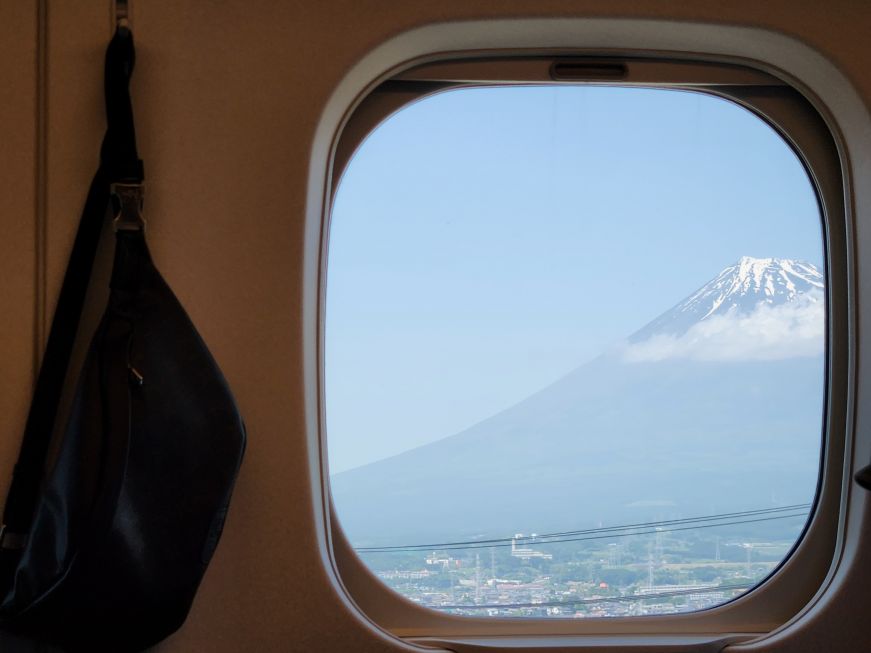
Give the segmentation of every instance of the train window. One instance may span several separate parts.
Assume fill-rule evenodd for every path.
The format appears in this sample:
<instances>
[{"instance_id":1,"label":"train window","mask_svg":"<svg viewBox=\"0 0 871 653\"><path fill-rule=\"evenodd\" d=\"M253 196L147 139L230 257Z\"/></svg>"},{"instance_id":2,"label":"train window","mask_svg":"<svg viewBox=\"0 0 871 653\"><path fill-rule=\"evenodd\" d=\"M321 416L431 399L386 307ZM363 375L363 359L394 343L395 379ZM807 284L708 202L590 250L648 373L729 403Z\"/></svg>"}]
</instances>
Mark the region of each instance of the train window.
<instances>
[{"instance_id":1,"label":"train window","mask_svg":"<svg viewBox=\"0 0 871 653\"><path fill-rule=\"evenodd\" d=\"M776 585L808 539L828 545L811 527L824 489L826 446L831 446L832 284L825 185L793 135L745 96L796 104L791 88L765 80L722 87L709 83L578 83L576 75L628 75L625 63L590 68L557 61L549 66L550 83L499 84L413 77L383 86L399 110L369 121L344 155L330 215L323 343L323 395L330 487L335 519L357 565L416 613L441 615L442 623L562 622L559 632L574 632L573 623L634 622L649 615L668 622L741 609L754 595Z\"/></svg>"}]
</instances>

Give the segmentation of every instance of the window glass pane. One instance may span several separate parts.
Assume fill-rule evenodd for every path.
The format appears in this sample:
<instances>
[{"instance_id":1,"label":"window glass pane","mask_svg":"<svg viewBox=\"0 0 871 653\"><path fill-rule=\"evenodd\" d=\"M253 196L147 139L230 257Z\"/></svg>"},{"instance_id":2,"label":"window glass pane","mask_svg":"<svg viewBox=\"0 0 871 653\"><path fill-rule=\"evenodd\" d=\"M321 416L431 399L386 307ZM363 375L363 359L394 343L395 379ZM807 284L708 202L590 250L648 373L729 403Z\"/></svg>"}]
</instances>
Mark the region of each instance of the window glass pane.
<instances>
[{"instance_id":1,"label":"window glass pane","mask_svg":"<svg viewBox=\"0 0 871 653\"><path fill-rule=\"evenodd\" d=\"M465 616L591 617L673 613L711 607L741 595L772 573L794 547L806 522L817 489L824 401L825 311L821 219L815 194L800 160L777 133L746 109L710 95L671 90L582 86L530 86L454 90L425 98L387 119L362 145L341 181L331 218L325 332L325 403L331 486L339 521L364 563L390 587L420 605Z\"/></svg>"}]
</instances>

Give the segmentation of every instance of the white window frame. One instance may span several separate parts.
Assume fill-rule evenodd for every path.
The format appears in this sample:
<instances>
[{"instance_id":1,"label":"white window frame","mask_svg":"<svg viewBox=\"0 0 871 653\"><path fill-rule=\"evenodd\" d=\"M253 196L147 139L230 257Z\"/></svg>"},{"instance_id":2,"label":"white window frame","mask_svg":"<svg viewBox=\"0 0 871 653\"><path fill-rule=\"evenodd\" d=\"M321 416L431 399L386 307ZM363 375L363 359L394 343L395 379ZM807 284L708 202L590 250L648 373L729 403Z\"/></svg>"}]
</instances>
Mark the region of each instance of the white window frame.
<instances>
[{"instance_id":1,"label":"white window frame","mask_svg":"<svg viewBox=\"0 0 871 653\"><path fill-rule=\"evenodd\" d=\"M780 132L802 160L817 191L824 226L825 272L827 283L827 345L823 453L819 488L812 517L797 547L775 573L755 589L726 604L702 611L682 614L624 618L558 619L522 619L457 617L422 608L406 600L382 584L356 556L341 531L331 504L326 508L332 561L347 594L363 615L390 634L421 644L450 646L455 651L489 649L508 637L535 640L545 637L552 643L581 646L603 640L631 647L658 640L675 650L719 649L724 643L748 640L770 633L798 615L822 586L838 554L842 529L841 505L848 480L849 405L852 359L849 290L849 227L844 200L846 187L835 137L807 95L781 76L723 57L701 57L659 52L646 54L565 50L554 52L455 52L424 63L413 62L380 83L355 106L335 143L325 205L329 206L338 180L355 149L377 125L402 106L442 89L485 85L579 83L677 88L714 94L745 106ZM318 368L320 422L323 426L323 313L330 210L321 228ZM556 62L575 62L591 65L621 66L619 78L592 77L554 80L550 67ZM326 432L320 432L321 470L326 470ZM328 494L328 475L322 478Z\"/></svg>"}]
</instances>

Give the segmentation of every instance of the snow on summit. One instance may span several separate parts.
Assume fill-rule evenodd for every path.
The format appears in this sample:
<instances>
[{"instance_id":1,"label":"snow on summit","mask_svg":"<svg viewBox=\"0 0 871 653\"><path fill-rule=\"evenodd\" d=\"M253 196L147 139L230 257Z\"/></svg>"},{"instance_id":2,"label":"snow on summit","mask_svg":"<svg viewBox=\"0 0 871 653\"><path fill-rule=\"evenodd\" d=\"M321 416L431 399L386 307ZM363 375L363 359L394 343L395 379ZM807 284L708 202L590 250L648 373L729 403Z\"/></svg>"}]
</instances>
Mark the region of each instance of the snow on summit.
<instances>
[{"instance_id":1,"label":"snow on summit","mask_svg":"<svg viewBox=\"0 0 871 653\"><path fill-rule=\"evenodd\" d=\"M650 323L631 337L630 341L637 341L655 334L669 333L677 335L685 332L699 321L731 312L751 313L761 303L773 306L798 300L802 295L810 294L814 300L821 299L824 286L824 277L813 264L791 259L744 257L722 271L716 277L671 309Z\"/></svg>"},{"instance_id":2,"label":"snow on summit","mask_svg":"<svg viewBox=\"0 0 871 653\"><path fill-rule=\"evenodd\" d=\"M775 359L816 354L822 351L824 339L824 277L814 265L800 260L744 256L691 295L628 338L624 359L630 362L652 361L678 357L702 360L742 360Z\"/></svg>"},{"instance_id":3,"label":"snow on summit","mask_svg":"<svg viewBox=\"0 0 871 653\"><path fill-rule=\"evenodd\" d=\"M705 307L710 301L710 308L701 319L712 314L724 305L746 304L745 297L754 305L760 301L771 304L794 300L800 294L816 288L822 290L824 286L822 274L811 264L788 259L766 258L756 258L744 256L734 265L723 270L718 277L698 291L679 306L683 310L692 310L697 306Z\"/></svg>"}]
</instances>

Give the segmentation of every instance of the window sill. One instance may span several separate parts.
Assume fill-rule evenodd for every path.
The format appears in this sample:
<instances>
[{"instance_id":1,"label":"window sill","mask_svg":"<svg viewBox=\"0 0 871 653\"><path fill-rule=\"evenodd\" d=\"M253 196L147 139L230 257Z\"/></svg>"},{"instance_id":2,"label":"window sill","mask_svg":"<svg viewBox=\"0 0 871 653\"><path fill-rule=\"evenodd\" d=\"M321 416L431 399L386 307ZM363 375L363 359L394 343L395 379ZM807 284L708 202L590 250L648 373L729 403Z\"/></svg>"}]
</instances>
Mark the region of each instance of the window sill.
<instances>
[{"instance_id":1,"label":"window sill","mask_svg":"<svg viewBox=\"0 0 871 653\"><path fill-rule=\"evenodd\" d=\"M682 652L703 653L719 653L726 646L750 640L760 635L746 634L683 635L544 636L524 637L465 637L453 639L433 637L413 638L408 642L421 646L445 649L458 653L514 650L532 653L582 652L587 653L678 653Z\"/></svg>"}]
</instances>

